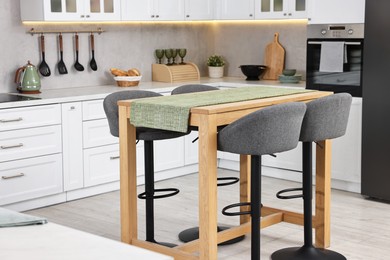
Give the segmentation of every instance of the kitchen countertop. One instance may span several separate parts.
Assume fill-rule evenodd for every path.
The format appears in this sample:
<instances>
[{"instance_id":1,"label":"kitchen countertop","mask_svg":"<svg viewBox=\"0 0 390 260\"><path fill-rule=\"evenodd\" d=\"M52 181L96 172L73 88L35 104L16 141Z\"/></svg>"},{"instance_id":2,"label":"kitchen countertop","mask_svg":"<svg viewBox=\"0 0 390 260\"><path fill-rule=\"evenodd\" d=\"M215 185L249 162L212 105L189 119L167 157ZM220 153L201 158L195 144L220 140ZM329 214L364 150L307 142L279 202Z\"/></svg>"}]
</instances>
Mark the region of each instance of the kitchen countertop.
<instances>
[{"instance_id":1,"label":"kitchen countertop","mask_svg":"<svg viewBox=\"0 0 390 260\"><path fill-rule=\"evenodd\" d=\"M40 94L31 94L25 96L32 96L42 98L37 100L9 102L0 103L0 109L37 105L61 103L81 101L88 100L101 99L105 98L108 94L119 91L128 90L148 90L163 93L169 93L176 87L186 84L206 84L221 87L235 87L253 85L260 85L284 87L294 87L305 88L305 82L303 81L296 84L291 84L281 83L278 81L265 80L253 81L247 81L243 78L235 77L228 77L213 79L205 77L200 79L200 81L190 82L162 83L164 82L140 82L139 86L133 87L118 87L115 85L89 86L83 87L77 87L57 89L41 89L42 93Z\"/></svg>"},{"instance_id":2,"label":"kitchen countertop","mask_svg":"<svg viewBox=\"0 0 390 260\"><path fill-rule=\"evenodd\" d=\"M41 225L36 225L16 227L1 228L0 235L1 247L0 254L0 259L5 260L25 259L38 260L65 260L69 259L98 260L104 260L108 259L123 260L135 259L140 260L172 260L173 258L168 256L116 241L73 229L52 223Z\"/></svg>"}]
</instances>

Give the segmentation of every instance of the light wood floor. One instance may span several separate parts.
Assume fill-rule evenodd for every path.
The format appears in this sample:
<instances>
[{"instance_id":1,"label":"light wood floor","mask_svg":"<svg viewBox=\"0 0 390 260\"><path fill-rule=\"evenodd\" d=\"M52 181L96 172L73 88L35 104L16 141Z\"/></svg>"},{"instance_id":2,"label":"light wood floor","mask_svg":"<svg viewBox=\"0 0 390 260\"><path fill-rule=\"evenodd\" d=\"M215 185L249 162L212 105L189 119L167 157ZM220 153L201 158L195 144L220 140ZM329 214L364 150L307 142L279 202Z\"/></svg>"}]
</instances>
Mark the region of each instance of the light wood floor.
<instances>
[{"instance_id":1,"label":"light wood floor","mask_svg":"<svg viewBox=\"0 0 390 260\"><path fill-rule=\"evenodd\" d=\"M390 260L390 204L366 200L358 194L332 190L331 238L331 249L341 253L351 260ZM112 239L120 241L119 210L119 191L104 194L44 208L28 211L29 214L46 217L49 221ZM178 243L177 235L181 230L197 225L197 173L187 176L168 180L157 183L156 187L178 187L182 191L174 197L159 200L155 202L156 226L156 240ZM302 227L282 223L262 230L261 239L261 259L268 259L271 253L281 248L301 245L303 238ZM299 187L296 183L263 177L263 185L262 200L263 204L275 207L283 207L290 210L300 211L302 207L302 199L288 200L279 200L275 198L276 191L290 187ZM218 251L219 259L233 260L244 259L250 259L250 236L248 235L244 241L230 246L220 246ZM219 209L230 203L238 202L238 184L232 186L218 187ZM144 238L144 201L139 200L139 237ZM220 214L219 223L234 225L238 223L238 217L227 217ZM236 176L238 172L219 170L220 176ZM139 191L143 191L143 186L139 186Z\"/></svg>"}]
</instances>

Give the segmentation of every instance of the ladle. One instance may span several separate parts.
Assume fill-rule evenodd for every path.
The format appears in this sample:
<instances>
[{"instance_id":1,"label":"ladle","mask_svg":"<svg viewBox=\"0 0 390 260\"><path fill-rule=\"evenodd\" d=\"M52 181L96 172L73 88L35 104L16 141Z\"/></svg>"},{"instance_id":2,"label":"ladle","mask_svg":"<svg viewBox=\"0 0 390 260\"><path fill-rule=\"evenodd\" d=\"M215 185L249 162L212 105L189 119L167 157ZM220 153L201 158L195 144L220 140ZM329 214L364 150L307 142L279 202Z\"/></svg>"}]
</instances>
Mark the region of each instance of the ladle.
<instances>
[{"instance_id":1,"label":"ladle","mask_svg":"<svg viewBox=\"0 0 390 260\"><path fill-rule=\"evenodd\" d=\"M74 66L74 68L78 71L84 71L84 69L83 65L80 64L78 60L79 54L79 38L77 32L75 35L75 44L76 60Z\"/></svg>"},{"instance_id":2,"label":"ladle","mask_svg":"<svg viewBox=\"0 0 390 260\"><path fill-rule=\"evenodd\" d=\"M90 66L93 71L96 71L97 69L97 64L94 57L94 36L92 32L90 36L91 49L92 57L90 62Z\"/></svg>"}]
</instances>

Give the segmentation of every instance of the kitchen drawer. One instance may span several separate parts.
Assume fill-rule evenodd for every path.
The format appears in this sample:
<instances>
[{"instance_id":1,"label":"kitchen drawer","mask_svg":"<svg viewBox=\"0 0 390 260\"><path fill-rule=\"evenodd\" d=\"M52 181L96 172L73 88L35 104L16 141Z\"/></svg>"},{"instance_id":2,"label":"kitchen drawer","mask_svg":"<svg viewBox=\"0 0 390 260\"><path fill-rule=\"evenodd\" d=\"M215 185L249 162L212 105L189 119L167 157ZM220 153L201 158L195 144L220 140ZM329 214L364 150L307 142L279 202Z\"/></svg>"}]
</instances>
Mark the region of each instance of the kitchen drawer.
<instances>
[{"instance_id":1,"label":"kitchen drawer","mask_svg":"<svg viewBox=\"0 0 390 260\"><path fill-rule=\"evenodd\" d=\"M82 105L83 107L82 112L83 110L83 121L106 118L106 117L103 106L103 99L100 99L98 100L84 101Z\"/></svg>"},{"instance_id":2,"label":"kitchen drawer","mask_svg":"<svg viewBox=\"0 0 390 260\"><path fill-rule=\"evenodd\" d=\"M52 126L40 127L35 128L2 132L0 136L0 162L21 159L29 157L33 157L57 153L61 153L61 125L56 125Z\"/></svg>"},{"instance_id":3,"label":"kitchen drawer","mask_svg":"<svg viewBox=\"0 0 390 260\"><path fill-rule=\"evenodd\" d=\"M27 200L63 192L62 183L62 171L61 154L56 154L54 155L44 156L8 162L0 163L0 205L4 205L25 200Z\"/></svg>"},{"instance_id":4,"label":"kitchen drawer","mask_svg":"<svg viewBox=\"0 0 390 260\"><path fill-rule=\"evenodd\" d=\"M84 186L87 187L105 183L119 180L119 145L110 145L106 146L84 150Z\"/></svg>"},{"instance_id":5,"label":"kitchen drawer","mask_svg":"<svg viewBox=\"0 0 390 260\"><path fill-rule=\"evenodd\" d=\"M95 148L85 149L84 152L84 186L87 187L105 183L114 181L118 181L120 176L119 171L120 162L119 157L119 144L110 145ZM144 172L144 163L143 146L138 144L137 147L137 175L142 175Z\"/></svg>"},{"instance_id":6,"label":"kitchen drawer","mask_svg":"<svg viewBox=\"0 0 390 260\"><path fill-rule=\"evenodd\" d=\"M5 109L0 109L0 131L4 131L11 130L48 125L61 124L61 112L60 105L57 104L55 105L33 106L17 108Z\"/></svg>"},{"instance_id":7,"label":"kitchen drawer","mask_svg":"<svg viewBox=\"0 0 390 260\"><path fill-rule=\"evenodd\" d=\"M90 148L105 145L116 144L119 142L119 138L115 137L110 134L110 132L107 119L102 119L98 120L95 120L83 122L83 144L84 148Z\"/></svg>"}]
</instances>

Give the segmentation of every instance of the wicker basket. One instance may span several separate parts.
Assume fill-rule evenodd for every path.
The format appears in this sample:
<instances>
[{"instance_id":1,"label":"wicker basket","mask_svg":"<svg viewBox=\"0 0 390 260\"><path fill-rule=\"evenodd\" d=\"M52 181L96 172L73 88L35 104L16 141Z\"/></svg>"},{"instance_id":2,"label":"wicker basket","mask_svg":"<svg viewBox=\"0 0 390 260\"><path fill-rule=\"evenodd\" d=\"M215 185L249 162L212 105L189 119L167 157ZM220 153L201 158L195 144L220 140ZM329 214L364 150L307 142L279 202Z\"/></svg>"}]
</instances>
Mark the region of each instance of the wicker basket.
<instances>
[{"instance_id":1,"label":"wicker basket","mask_svg":"<svg viewBox=\"0 0 390 260\"><path fill-rule=\"evenodd\" d=\"M140 76L116 76L118 77L114 77L118 86L121 87L127 87L138 86L139 83L142 77Z\"/></svg>"}]
</instances>

